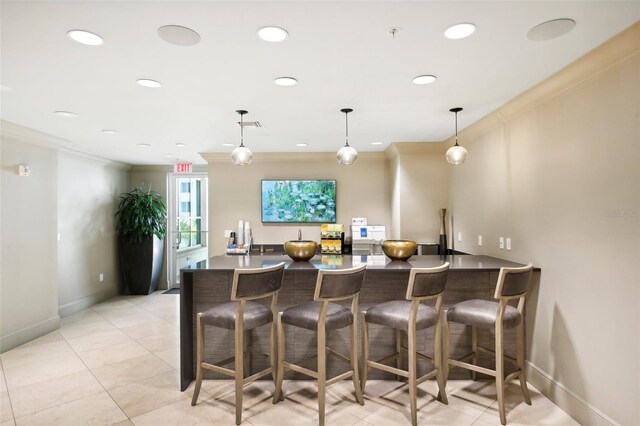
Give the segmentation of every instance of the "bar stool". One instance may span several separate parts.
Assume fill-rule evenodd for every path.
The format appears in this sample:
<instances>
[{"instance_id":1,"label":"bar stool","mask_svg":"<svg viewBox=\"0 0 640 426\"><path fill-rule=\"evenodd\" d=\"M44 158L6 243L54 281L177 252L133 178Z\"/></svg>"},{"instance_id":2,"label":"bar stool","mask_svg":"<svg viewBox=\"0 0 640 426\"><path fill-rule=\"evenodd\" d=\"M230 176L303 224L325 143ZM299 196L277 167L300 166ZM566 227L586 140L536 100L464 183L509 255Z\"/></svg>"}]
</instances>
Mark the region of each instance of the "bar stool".
<instances>
[{"instance_id":1,"label":"bar stool","mask_svg":"<svg viewBox=\"0 0 640 426\"><path fill-rule=\"evenodd\" d=\"M241 424L242 414L243 386L271 373L274 380L277 366L275 338L276 332L274 319L276 311L277 295L282 286L285 262L272 266L263 268L235 269L231 293L231 302L218 305L196 315L197 338L196 383L191 405L196 404L201 387L204 369L230 376L235 379L235 393L236 425ZM225 360L212 364L204 361L204 325L234 330L235 338L234 356ZM251 329L272 323L270 338L270 355L263 354L270 359L270 367L245 378L245 372L249 372L249 361L252 348L248 344ZM271 302L270 307L253 300L265 298L271 296ZM228 369L221 366L234 363L235 369Z\"/></svg>"},{"instance_id":2,"label":"bar stool","mask_svg":"<svg viewBox=\"0 0 640 426\"><path fill-rule=\"evenodd\" d=\"M319 424L324 426L325 414L325 392L327 387L352 376L358 404L364 404L358 377L358 363L356 342L357 338L357 315L359 295L364 279L366 264L358 267L339 270L320 270L317 277L313 302L306 303L291 307L278 314L278 357L279 361L276 388L273 401L274 404L281 400L283 378L286 369L293 370L317 379L319 412ZM284 324L303 328L317 332L317 356L304 361L309 361L317 357L317 372L301 366L285 361L285 349ZM326 335L328 331L340 329L351 325L350 342L350 358L326 347ZM326 375L326 363L327 353L336 355L343 360L350 363L351 370L327 380ZM351 298L351 309L332 302Z\"/></svg>"},{"instance_id":3,"label":"bar stool","mask_svg":"<svg viewBox=\"0 0 640 426\"><path fill-rule=\"evenodd\" d=\"M440 401L448 405L445 389L444 372L442 366L441 334L442 300L442 295L445 289L448 276L449 262L441 266L432 268L412 268L410 273L405 300L396 300L382 303L362 312L363 327L362 332L363 357L362 390L364 394L368 369L373 368L393 373L408 379L412 425L417 425L417 403L416 399L417 385L436 376L440 392ZM390 327L396 330L396 352L378 361L369 360L369 347L368 332L369 324L376 324ZM434 349L434 356L430 357L417 351L416 342L416 331L426 329L435 326ZM417 357L433 361L435 368L417 379ZM408 360L408 370L401 369L402 365L403 350L407 350ZM422 304L422 300L436 299L435 308ZM403 330L407 335L408 348L402 346L402 334ZM396 368L389 366L382 363L396 359Z\"/></svg>"},{"instance_id":4,"label":"bar stool","mask_svg":"<svg viewBox=\"0 0 640 426\"><path fill-rule=\"evenodd\" d=\"M464 301L456 304L449 308L445 316L444 326L445 366L446 371L445 380L448 376L449 365L460 367L471 370L475 380L475 371L495 377L500 418L502 425L506 425L506 418L504 402L504 394L505 384L518 376L521 388L526 404L531 405L531 401L527 387L524 361L525 357L524 327L523 314L526 295L531 278L533 266L530 262L526 267L501 268L498 278L494 297L497 301L477 299ZM472 352L458 360L449 358L449 321L471 326L472 338ZM516 327L516 359L504 354L504 329ZM477 328L495 329L495 351L478 345ZM478 351L494 354L495 358L495 370L487 369L476 365ZM504 378L504 358L514 362L518 369ZM511 299L518 299L517 308L507 304ZM472 357L472 364L462 361Z\"/></svg>"}]
</instances>

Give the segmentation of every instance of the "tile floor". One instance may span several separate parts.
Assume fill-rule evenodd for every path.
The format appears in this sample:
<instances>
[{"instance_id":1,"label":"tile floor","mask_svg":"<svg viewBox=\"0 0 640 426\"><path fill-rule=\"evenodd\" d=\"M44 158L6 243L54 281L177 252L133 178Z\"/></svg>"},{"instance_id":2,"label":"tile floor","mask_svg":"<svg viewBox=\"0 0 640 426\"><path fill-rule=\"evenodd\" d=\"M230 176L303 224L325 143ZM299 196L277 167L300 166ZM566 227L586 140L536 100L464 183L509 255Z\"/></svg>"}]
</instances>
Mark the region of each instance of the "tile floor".
<instances>
[{"instance_id":1,"label":"tile floor","mask_svg":"<svg viewBox=\"0 0 640 426\"><path fill-rule=\"evenodd\" d=\"M59 330L0 355L0 426L17 425L193 425L197 424L231 426L235 424L233 387L230 381L205 381L196 407L190 405L193 385L184 392L179 391L179 296L157 293L147 296L120 296L63 319ZM392 381L371 381L367 384L364 407L355 403L351 381L347 381L328 388L326 425L388 426L393 425L410 425L407 388L401 383ZM499 425L495 386L488 382L450 381L447 386L449 406L435 402L436 386L430 381L420 386L418 422L422 425ZM318 421L315 386L311 381L284 382L286 400L274 406L271 402L273 382L260 381L245 388L243 425L314 425ZM525 405L516 385L508 388L507 413L509 425L576 425L574 420L537 391L531 387L533 406Z\"/></svg>"}]
</instances>

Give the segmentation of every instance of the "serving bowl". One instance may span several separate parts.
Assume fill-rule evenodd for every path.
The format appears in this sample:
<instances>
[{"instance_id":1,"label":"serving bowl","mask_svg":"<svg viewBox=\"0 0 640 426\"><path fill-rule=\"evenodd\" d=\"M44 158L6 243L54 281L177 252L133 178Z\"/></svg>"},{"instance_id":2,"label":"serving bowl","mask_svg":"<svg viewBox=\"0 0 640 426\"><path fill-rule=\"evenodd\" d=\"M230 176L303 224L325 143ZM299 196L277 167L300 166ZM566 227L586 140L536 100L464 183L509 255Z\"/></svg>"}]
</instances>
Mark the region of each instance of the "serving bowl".
<instances>
[{"instance_id":1,"label":"serving bowl","mask_svg":"<svg viewBox=\"0 0 640 426\"><path fill-rule=\"evenodd\" d=\"M288 256L295 261L308 261L317 253L318 245L316 241L306 240L292 240L284 242L285 251Z\"/></svg>"},{"instance_id":2,"label":"serving bowl","mask_svg":"<svg viewBox=\"0 0 640 426\"><path fill-rule=\"evenodd\" d=\"M417 245L416 241L406 240L385 240L382 245L382 249L385 254L389 258L394 261L405 261L409 259L415 253Z\"/></svg>"}]
</instances>

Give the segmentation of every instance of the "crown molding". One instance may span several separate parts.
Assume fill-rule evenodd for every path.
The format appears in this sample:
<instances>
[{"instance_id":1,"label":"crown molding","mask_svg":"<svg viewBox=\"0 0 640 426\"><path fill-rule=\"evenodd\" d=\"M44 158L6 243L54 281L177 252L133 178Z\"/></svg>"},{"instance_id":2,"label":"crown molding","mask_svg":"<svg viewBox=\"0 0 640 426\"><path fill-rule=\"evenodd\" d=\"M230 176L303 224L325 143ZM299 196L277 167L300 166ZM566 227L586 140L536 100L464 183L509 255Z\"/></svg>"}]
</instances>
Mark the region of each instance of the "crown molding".
<instances>
[{"instance_id":1,"label":"crown molding","mask_svg":"<svg viewBox=\"0 0 640 426\"><path fill-rule=\"evenodd\" d=\"M336 154L332 152L290 153L286 152L270 153L259 152L254 154L253 163L258 162L273 162L292 161L301 162L327 160L336 161ZM230 153L199 153L209 164L214 163L231 163ZM384 152L359 152L357 161L360 162L385 160L385 156Z\"/></svg>"}]
</instances>

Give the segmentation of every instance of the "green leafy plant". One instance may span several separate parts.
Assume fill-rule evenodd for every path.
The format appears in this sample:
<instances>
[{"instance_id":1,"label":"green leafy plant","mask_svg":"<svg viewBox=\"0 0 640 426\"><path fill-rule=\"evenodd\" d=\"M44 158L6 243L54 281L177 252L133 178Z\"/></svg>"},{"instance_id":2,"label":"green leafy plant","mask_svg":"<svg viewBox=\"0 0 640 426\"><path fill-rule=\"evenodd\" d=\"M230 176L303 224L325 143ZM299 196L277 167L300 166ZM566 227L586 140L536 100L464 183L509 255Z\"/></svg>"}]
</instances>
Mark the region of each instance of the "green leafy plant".
<instances>
[{"instance_id":1,"label":"green leafy plant","mask_svg":"<svg viewBox=\"0 0 640 426\"><path fill-rule=\"evenodd\" d=\"M116 228L122 238L129 241L139 242L146 238L156 235L162 240L166 233L166 208L160 195L149 188L148 192L143 190L143 184L138 188L126 193L121 194L121 200L115 215L117 223Z\"/></svg>"}]
</instances>

